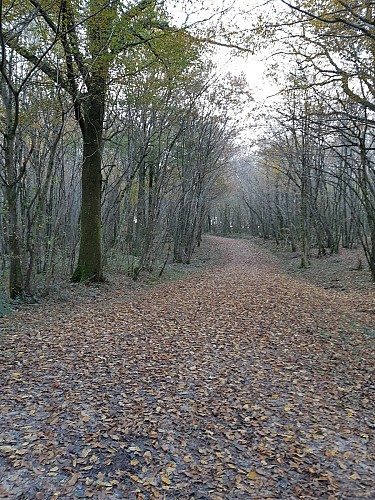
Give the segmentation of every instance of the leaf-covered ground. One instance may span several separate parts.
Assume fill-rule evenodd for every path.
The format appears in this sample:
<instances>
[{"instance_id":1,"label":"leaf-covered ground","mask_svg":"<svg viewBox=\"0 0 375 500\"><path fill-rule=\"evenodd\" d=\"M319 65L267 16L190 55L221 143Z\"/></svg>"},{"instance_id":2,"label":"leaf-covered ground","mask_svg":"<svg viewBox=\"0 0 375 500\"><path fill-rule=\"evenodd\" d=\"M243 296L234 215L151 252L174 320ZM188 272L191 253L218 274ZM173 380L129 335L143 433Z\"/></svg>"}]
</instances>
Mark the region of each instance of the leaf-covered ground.
<instances>
[{"instance_id":1,"label":"leaf-covered ground","mask_svg":"<svg viewBox=\"0 0 375 500\"><path fill-rule=\"evenodd\" d=\"M331 291L284 273L274 258L248 241L213 238L210 242L220 249L221 261L214 266L189 275L182 280L144 289L130 297L121 286L104 288L73 305L53 303L24 310L6 320L0 342L1 403L0 416L0 497L31 499L117 498L136 499L334 499L375 498L374 429L374 321L375 303L373 294L353 295Z\"/></svg>"}]
</instances>

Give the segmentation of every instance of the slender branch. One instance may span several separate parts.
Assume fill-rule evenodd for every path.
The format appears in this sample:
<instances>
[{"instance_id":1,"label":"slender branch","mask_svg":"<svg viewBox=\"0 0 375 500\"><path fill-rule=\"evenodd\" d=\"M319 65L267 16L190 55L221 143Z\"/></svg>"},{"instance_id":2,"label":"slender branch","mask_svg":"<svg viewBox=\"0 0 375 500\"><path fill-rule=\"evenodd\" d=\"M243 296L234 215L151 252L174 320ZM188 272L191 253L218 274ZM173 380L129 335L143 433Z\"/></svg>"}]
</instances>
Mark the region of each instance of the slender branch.
<instances>
[{"instance_id":1,"label":"slender branch","mask_svg":"<svg viewBox=\"0 0 375 500\"><path fill-rule=\"evenodd\" d=\"M79 49L78 39L76 29L77 26L74 21L74 16L71 7L70 3L65 0L62 0L61 7L63 15L63 19L66 31L69 35L70 45L69 49L76 63L78 70L84 79L88 72L85 66L84 60L82 55ZM67 38L65 38L66 44L63 46L68 48Z\"/></svg>"},{"instance_id":2,"label":"slender branch","mask_svg":"<svg viewBox=\"0 0 375 500\"><path fill-rule=\"evenodd\" d=\"M36 0L30 0L30 3L35 6L40 15L41 15L47 24L52 30L55 34L56 36L59 32L59 28L58 25L56 25L52 19L48 14L43 8L41 4Z\"/></svg>"},{"instance_id":3,"label":"slender branch","mask_svg":"<svg viewBox=\"0 0 375 500\"><path fill-rule=\"evenodd\" d=\"M20 45L16 40L12 39L7 41L7 45L14 50L41 71L53 81L60 86L65 90L71 94L71 90L68 82L66 79L62 78L60 72L55 68L42 59L31 52L26 48Z\"/></svg>"},{"instance_id":4,"label":"slender branch","mask_svg":"<svg viewBox=\"0 0 375 500\"><path fill-rule=\"evenodd\" d=\"M356 30L360 31L364 34L370 39L375 40L375 34L369 29L356 23L352 22L347 19L341 17L335 16L331 18L324 17L313 13L295 5L285 0L280 0L283 4L288 6L288 7L309 17L312 19L318 20L324 23L329 24L342 24L350 27ZM371 26L374 24L367 20L363 22L365 22Z\"/></svg>"}]
</instances>

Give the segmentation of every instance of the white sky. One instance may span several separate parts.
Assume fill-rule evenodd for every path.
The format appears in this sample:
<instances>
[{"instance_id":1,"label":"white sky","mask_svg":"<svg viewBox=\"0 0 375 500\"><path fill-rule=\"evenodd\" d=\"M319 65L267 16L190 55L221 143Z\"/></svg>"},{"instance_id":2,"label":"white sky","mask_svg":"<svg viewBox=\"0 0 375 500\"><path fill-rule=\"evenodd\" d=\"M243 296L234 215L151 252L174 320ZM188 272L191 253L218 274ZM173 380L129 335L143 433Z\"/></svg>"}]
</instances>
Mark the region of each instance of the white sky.
<instances>
[{"instance_id":1,"label":"white sky","mask_svg":"<svg viewBox=\"0 0 375 500\"><path fill-rule=\"evenodd\" d=\"M251 143L257 134L261 134L261 127L259 115L267 102L267 97L277 94L277 87L266 77L267 61L266 51L259 51L254 55L249 52L236 55L232 49L220 47L216 47L215 51L216 55L213 59L216 64L219 74L224 77L229 72L234 76L244 75L248 83L249 88L255 102L249 102L248 106L238 110L238 119L245 125L245 130L238 139L245 145ZM176 0L172 5L173 17L177 25L182 26L196 24L198 29L203 25L207 28L212 25L217 25L218 20L223 21L226 28L246 35L250 33L252 25L260 14L266 14L269 5L275 5L275 1L261 0ZM223 17L213 13L227 10ZM253 111L257 103L259 111Z\"/></svg>"},{"instance_id":2,"label":"white sky","mask_svg":"<svg viewBox=\"0 0 375 500\"><path fill-rule=\"evenodd\" d=\"M194 25L206 27L217 24L219 17L215 12L226 11L222 19L227 29L237 29L246 34L250 31L252 22L256 20L257 16L267 11L270 2L266 0L213 0L209 1L195 0L182 0L170 3L170 10L177 25ZM217 47L216 51L217 55L214 59L220 73L225 74L229 72L235 75L244 74L254 95L257 100L263 100L276 93L276 87L264 75L267 65L266 60L266 53L251 54L235 56L230 49Z\"/></svg>"}]
</instances>

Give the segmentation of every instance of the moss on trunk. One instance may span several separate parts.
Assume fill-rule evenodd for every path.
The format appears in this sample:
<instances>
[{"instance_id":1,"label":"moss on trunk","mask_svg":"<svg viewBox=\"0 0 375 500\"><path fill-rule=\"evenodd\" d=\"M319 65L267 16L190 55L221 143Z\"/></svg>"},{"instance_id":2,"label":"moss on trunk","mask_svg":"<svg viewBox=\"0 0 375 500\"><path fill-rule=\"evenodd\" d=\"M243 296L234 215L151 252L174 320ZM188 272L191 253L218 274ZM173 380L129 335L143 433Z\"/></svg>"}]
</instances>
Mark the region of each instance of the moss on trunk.
<instances>
[{"instance_id":1,"label":"moss on trunk","mask_svg":"<svg viewBox=\"0 0 375 500\"><path fill-rule=\"evenodd\" d=\"M81 209L81 234L78 264L71 278L73 282L92 281L103 281L102 266L101 221L101 165L104 104L104 89L100 92L95 88L96 92L87 100L84 121L81 126L83 138L83 160L81 184L82 188Z\"/></svg>"}]
</instances>

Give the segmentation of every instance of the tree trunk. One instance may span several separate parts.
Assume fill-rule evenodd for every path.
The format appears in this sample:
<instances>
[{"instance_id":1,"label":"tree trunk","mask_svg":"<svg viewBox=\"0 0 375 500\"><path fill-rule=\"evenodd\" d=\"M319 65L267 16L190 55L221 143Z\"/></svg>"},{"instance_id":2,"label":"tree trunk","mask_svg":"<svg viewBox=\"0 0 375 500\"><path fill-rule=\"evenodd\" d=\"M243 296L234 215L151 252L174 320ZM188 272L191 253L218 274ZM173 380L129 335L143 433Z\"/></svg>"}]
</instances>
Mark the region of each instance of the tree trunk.
<instances>
[{"instance_id":1,"label":"tree trunk","mask_svg":"<svg viewBox=\"0 0 375 500\"><path fill-rule=\"evenodd\" d=\"M81 208L81 232L80 247L77 267L72 276L72 281L76 282L89 281L103 281L102 266L101 221L101 173L102 141L104 110L104 94L98 93L87 97L87 102L84 119L80 124L83 138L83 161L81 185L82 189Z\"/></svg>"},{"instance_id":2,"label":"tree trunk","mask_svg":"<svg viewBox=\"0 0 375 500\"><path fill-rule=\"evenodd\" d=\"M308 175L306 161L303 157L302 162L303 170L301 178L301 185L300 194L301 198L300 205L300 235L301 253L301 257L300 268L306 268L310 266L310 234L309 215L308 198L310 193Z\"/></svg>"},{"instance_id":3,"label":"tree trunk","mask_svg":"<svg viewBox=\"0 0 375 500\"><path fill-rule=\"evenodd\" d=\"M133 253L137 256L144 257L143 252L145 241L144 241L146 230L146 165L142 164L139 168L138 175L138 190L136 214L137 219L135 228L134 241L134 247L136 251Z\"/></svg>"},{"instance_id":4,"label":"tree trunk","mask_svg":"<svg viewBox=\"0 0 375 500\"><path fill-rule=\"evenodd\" d=\"M19 95L14 89L10 81L12 66L7 66L5 47L2 47L1 76L1 99L4 105L6 122L4 134L4 143L3 147L4 157L5 185L5 194L8 212L7 216L8 228L7 236L9 255L9 294L12 299L23 297L24 293L23 276L21 261L20 230L17 206L17 184L19 180L17 175L15 159L15 149L16 133L18 125L19 109ZM10 70L7 75L7 68Z\"/></svg>"},{"instance_id":5,"label":"tree trunk","mask_svg":"<svg viewBox=\"0 0 375 500\"><path fill-rule=\"evenodd\" d=\"M19 229L17 207L17 182L14 164L14 152L15 138L14 134L8 134L5 140L5 169L7 178L6 193L6 197L8 208L8 244L10 256L9 281L9 294L12 299L22 297L24 293L23 284L23 277L21 261L21 255Z\"/></svg>"},{"instance_id":6,"label":"tree trunk","mask_svg":"<svg viewBox=\"0 0 375 500\"><path fill-rule=\"evenodd\" d=\"M371 249L369 253L368 260L369 265L371 274L372 281L375 282L375 223L373 223L371 230Z\"/></svg>"}]
</instances>

